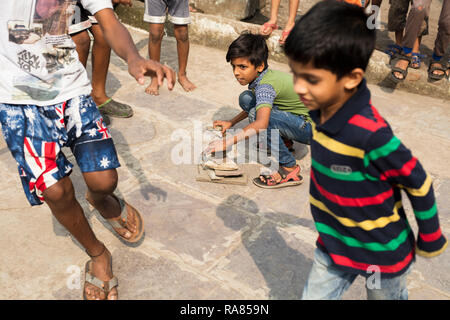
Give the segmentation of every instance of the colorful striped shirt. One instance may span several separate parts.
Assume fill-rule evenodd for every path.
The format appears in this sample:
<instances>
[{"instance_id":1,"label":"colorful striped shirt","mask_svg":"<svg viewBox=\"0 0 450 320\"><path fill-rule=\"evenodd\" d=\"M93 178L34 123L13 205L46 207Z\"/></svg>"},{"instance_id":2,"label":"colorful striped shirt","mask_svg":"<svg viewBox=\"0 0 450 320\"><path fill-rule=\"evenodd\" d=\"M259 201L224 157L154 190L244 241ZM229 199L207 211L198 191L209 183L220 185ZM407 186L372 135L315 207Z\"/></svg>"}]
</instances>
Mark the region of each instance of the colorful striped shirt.
<instances>
[{"instance_id":1,"label":"colorful striped shirt","mask_svg":"<svg viewBox=\"0 0 450 320\"><path fill-rule=\"evenodd\" d=\"M444 251L448 243L441 231L431 178L424 170L419 162L393 133L389 125L370 103L370 92L364 79L355 94L324 124L320 124L320 110L309 111L313 122L313 137L311 145L312 165L311 169L310 200L312 214L319 234L316 246L331 257L336 267L347 272L368 276L375 265L383 277L394 277L403 273L415 259L415 253L427 257L433 257ZM411 203L418 226L417 241L403 209L401 189L405 192Z\"/></svg>"}]
</instances>

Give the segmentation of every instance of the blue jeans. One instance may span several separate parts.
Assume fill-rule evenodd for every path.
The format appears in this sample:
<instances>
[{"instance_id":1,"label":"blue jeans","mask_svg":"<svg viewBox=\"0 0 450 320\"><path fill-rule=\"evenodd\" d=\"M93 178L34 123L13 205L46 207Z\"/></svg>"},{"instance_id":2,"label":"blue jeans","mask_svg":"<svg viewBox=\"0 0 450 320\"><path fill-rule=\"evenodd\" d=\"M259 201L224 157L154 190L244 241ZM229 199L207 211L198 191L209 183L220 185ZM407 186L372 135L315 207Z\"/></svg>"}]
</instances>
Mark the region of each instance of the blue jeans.
<instances>
[{"instance_id":1,"label":"blue jeans","mask_svg":"<svg viewBox=\"0 0 450 320\"><path fill-rule=\"evenodd\" d=\"M293 155L285 145L282 138L293 140L305 144L310 144L310 140L312 133L311 124L303 116L292 114L292 113L280 110L276 105L273 105L267 130L267 141L272 155L278 155L278 161L281 166L288 167L293 167L296 165L296 161ZM256 99L252 91L248 90L242 92L239 98L239 104L243 111L247 112L249 121L254 122L256 118ZM278 134L274 134L274 132L278 132Z\"/></svg>"},{"instance_id":2,"label":"blue jeans","mask_svg":"<svg viewBox=\"0 0 450 320\"><path fill-rule=\"evenodd\" d=\"M358 274L352 274L341 271L334 266L330 256L316 247L313 265L304 288L302 298L304 300L337 300L341 298L343 294L350 286L356 278ZM376 274L368 272L368 277L366 281L367 300L408 300L408 292L406 284L407 276L411 271L412 263L407 271L401 275L393 278L386 279L380 278L374 281Z\"/></svg>"}]
</instances>

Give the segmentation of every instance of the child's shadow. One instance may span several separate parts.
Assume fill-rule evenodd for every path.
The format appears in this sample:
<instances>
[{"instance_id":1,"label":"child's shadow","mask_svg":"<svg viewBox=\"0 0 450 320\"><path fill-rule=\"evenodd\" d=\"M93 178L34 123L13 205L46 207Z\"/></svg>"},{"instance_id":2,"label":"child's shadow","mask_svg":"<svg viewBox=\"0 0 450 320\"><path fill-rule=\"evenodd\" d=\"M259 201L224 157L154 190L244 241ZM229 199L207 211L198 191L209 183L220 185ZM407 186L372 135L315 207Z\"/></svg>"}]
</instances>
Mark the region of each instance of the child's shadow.
<instances>
[{"instance_id":1,"label":"child's shadow","mask_svg":"<svg viewBox=\"0 0 450 320\"><path fill-rule=\"evenodd\" d=\"M281 213L261 213L256 203L250 199L237 195L232 195L219 205L216 211L217 216L221 218L226 226L234 230L243 230L241 238L243 244L250 254L265 280L267 285L270 289L269 298L279 300L291 299L293 300L301 298L303 288L312 265L312 260L308 258L300 252L289 247L286 242L277 230L277 226L286 225L303 225L314 230L312 221Z\"/></svg>"}]
</instances>

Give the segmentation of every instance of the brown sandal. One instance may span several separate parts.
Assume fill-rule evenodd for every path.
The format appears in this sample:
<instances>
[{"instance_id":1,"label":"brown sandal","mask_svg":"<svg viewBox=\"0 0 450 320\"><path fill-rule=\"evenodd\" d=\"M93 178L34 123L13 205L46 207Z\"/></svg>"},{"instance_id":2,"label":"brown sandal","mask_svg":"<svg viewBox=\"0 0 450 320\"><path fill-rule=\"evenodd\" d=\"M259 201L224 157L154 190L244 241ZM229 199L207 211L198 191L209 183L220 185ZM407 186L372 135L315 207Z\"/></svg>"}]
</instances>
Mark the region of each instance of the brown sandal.
<instances>
[{"instance_id":1,"label":"brown sandal","mask_svg":"<svg viewBox=\"0 0 450 320\"><path fill-rule=\"evenodd\" d=\"M120 204L121 212L120 216L116 218L106 219L106 220L113 228L116 234L119 238L127 243L133 244L138 242L142 239L144 232L144 222L142 217L139 211L122 199L113 194L110 195L117 200ZM116 231L116 229L120 229L122 228L126 229L128 217L129 209L134 211L137 224L137 231L130 238L126 238ZM92 207L93 205L89 201L87 197L85 198Z\"/></svg>"},{"instance_id":2,"label":"brown sandal","mask_svg":"<svg viewBox=\"0 0 450 320\"><path fill-rule=\"evenodd\" d=\"M86 293L86 284L88 283L92 285L96 288L104 292L105 296L105 300L108 300L108 296L112 289L118 286L118 281L117 277L113 277L113 278L107 281L103 281L99 279L91 274L91 266L92 260L86 261L85 270L85 278L83 290L83 300L89 300ZM92 258L99 257L106 251L106 247L103 243L103 249L101 253L95 256L90 255L86 249L86 253ZM111 258L111 269L112 267L112 256Z\"/></svg>"}]
</instances>

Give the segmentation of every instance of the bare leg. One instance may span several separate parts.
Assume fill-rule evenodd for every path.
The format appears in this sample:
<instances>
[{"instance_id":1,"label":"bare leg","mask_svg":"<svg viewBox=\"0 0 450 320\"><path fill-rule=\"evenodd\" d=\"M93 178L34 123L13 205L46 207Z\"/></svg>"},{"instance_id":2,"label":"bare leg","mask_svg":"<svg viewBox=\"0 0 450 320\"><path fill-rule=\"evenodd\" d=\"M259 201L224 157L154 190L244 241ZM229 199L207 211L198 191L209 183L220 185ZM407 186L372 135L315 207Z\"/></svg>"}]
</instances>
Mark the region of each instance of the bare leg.
<instances>
[{"instance_id":1,"label":"bare leg","mask_svg":"<svg viewBox=\"0 0 450 320\"><path fill-rule=\"evenodd\" d=\"M284 31L288 31L292 29L293 28L295 24L295 20L297 13L297 12L299 5L299 0L290 0L289 3L289 15L288 20L284 29Z\"/></svg>"},{"instance_id":2,"label":"bare leg","mask_svg":"<svg viewBox=\"0 0 450 320\"><path fill-rule=\"evenodd\" d=\"M88 58L90 49L90 43L91 41L88 32L85 30L78 33L71 35L72 38L76 45L76 50L78 54L80 62L82 63L85 68L86 68Z\"/></svg>"},{"instance_id":3,"label":"bare leg","mask_svg":"<svg viewBox=\"0 0 450 320\"><path fill-rule=\"evenodd\" d=\"M401 31L396 31L395 34L395 40L396 44L400 46L402 45L403 37L403 30Z\"/></svg>"},{"instance_id":4,"label":"bare leg","mask_svg":"<svg viewBox=\"0 0 450 320\"><path fill-rule=\"evenodd\" d=\"M278 14L280 3L281 0L272 0L271 2L270 17L269 21L266 23L271 24L277 24L278 18ZM270 28L264 28L264 26L262 26L260 30L260 32L261 34L266 36L270 34L272 31L272 29Z\"/></svg>"},{"instance_id":5,"label":"bare leg","mask_svg":"<svg viewBox=\"0 0 450 320\"><path fill-rule=\"evenodd\" d=\"M178 61L179 65L178 77L178 81L186 92L193 91L196 87L187 77L186 71L188 59L189 51L189 46L188 25L174 25L174 31L177 42Z\"/></svg>"},{"instance_id":6,"label":"bare leg","mask_svg":"<svg viewBox=\"0 0 450 320\"><path fill-rule=\"evenodd\" d=\"M156 61L160 62L161 47L164 31L164 24L158 24L150 23L149 30L149 43L148 47L149 53L149 58ZM150 85L146 88L145 92L151 95L159 95L159 87L158 82L156 77L152 77Z\"/></svg>"},{"instance_id":7,"label":"bare leg","mask_svg":"<svg viewBox=\"0 0 450 320\"><path fill-rule=\"evenodd\" d=\"M89 201L105 219L110 219L118 217L121 213L120 206L117 200L113 197L111 195L116 188L118 179L117 172L116 170L106 170L106 171L82 173L88 188L87 197ZM127 228L116 229L118 233L119 233L126 238L130 238L137 228L135 217L131 211L127 220Z\"/></svg>"},{"instance_id":8,"label":"bare leg","mask_svg":"<svg viewBox=\"0 0 450 320\"><path fill-rule=\"evenodd\" d=\"M111 254L106 248L102 254L103 249L103 245L96 237L87 221L79 202L76 200L72 183L69 177L65 177L44 191L43 195L47 204L55 217L75 238L86 250L90 255L95 256L102 253L100 256L93 258L91 266L93 275L103 281L109 281L113 276L111 266ZM88 284L85 289L89 299L104 299L104 293ZM108 299L117 299L118 294L115 287L109 294Z\"/></svg>"},{"instance_id":9,"label":"bare leg","mask_svg":"<svg viewBox=\"0 0 450 320\"><path fill-rule=\"evenodd\" d=\"M94 42L92 52L92 85L93 89L91 95L97 105L99 106L106 102L109 98L106 94L106 83L110 60L111 49L104 38L103 33L99 25L96 24L91 27L91 30L94 36Z\"/></svg>"}]
</instances>

